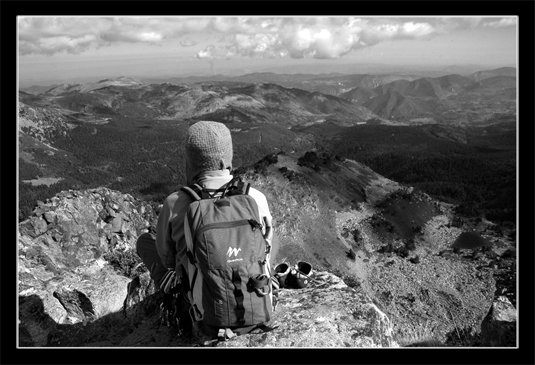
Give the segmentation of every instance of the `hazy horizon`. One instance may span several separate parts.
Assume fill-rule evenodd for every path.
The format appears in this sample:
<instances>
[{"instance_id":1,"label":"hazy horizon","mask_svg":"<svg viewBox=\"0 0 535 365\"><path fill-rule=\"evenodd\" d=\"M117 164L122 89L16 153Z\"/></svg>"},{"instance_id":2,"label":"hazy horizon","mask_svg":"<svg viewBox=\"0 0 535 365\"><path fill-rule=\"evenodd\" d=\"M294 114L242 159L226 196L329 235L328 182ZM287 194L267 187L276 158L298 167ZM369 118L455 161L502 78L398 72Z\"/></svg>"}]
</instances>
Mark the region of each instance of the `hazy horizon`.
<instances>
[{"instance_id":1,"label":"hazy horizon","mask_svg":"<svg viewBox=\"0 0 535 365\"><path fill-rule=\"evenodd\" d=\"M453 65L475 70L517 65L517 17L350 17L190 17L106 17L98 16L68 17L22 17L18 18L18 75L20 87L69 82L89 82L104 77L154 78L215 75L219 74L236 75L259 72L294 73L339 73L378 72L392 70L442 69Z\"/></svg>"}]
</instances>

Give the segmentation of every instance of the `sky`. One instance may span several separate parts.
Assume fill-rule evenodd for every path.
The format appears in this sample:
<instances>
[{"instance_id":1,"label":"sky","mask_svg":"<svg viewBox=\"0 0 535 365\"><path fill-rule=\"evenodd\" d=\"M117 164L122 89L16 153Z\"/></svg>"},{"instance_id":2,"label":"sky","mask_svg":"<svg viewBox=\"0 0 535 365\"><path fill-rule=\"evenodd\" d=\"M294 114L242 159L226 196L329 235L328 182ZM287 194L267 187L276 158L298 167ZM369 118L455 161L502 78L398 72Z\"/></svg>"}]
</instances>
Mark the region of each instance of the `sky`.
<instances>
[{"instance_id":1,"label":"sky","mask_svg":"<svg viewBox=\"0 0 535 365\"><path fill-rule=\"evenodd\" d=\"M76 17L18 16L18 77L20 87L61 83L96 81L101 78L124 76L136 78L149 77L177 77L193 75L234 74L269 71L281 73L293 73L305 70L310 73L337 72L340 66L354 66L364 64L421 67L441 67L453 65L480 65L488 69L517 64L517 17L361 17L357 16L315 17L286 16L282 17L174 17L88 16Z\"/></svg>"}]
</instances>

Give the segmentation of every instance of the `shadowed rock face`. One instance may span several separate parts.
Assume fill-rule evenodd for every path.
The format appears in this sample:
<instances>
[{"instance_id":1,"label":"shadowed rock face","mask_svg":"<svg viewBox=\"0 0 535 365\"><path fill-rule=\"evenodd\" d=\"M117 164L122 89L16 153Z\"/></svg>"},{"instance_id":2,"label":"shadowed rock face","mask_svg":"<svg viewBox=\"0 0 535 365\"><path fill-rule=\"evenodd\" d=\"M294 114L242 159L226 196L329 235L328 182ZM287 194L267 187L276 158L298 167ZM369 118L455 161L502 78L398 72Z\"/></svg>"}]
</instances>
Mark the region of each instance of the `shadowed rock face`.
<instances>
[{"instance_id":1,"label":"shadowed rock face","mask_svg":"<svg viewBox=\"0 0 535 365\"><path fill-rule=\"evenodd\" d=\"M493 245L489 241L476 232L462 232L453 244L452 246L453 248L470 249L475 249L479 247L487 247Z\"/></svg>"}]
</instances>

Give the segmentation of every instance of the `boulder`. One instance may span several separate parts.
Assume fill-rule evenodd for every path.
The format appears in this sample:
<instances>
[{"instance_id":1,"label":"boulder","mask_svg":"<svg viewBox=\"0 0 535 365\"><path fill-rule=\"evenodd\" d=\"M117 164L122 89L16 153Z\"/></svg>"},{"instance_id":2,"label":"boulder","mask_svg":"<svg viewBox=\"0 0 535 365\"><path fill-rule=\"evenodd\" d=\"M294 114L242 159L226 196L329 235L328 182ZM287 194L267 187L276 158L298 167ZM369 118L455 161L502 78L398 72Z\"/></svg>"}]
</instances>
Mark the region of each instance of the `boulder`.
<instances>
[{"instance_id":1,"label":"boulder","mask_svg":"<svg viewBox=\"0 0 535 365\"><path fill-rule=\"evenodd\" d=\"M135 322L138 323L142 321L147 317L156 314L159 310L159 306L161 302L161 298L155 285L148 272L147 272L135 277L127 286L127 294L124 299L123 308L124 314Z\"/></svg>"},{"instance_id":2,"label":"boulder","mask_svg":"<svg viewBox=\"0 0 535 365\"><path fill-rule=\"evenodd\" d=\"M44 203L40 202L33 215L27 220L19 224L19 252L18 273L20 346L47 346L49 333L59 325L82 323L97 320L109 314L121 311L131 279L120 274L105 260L103 254L133 249L138 236L154 224L156 217L150 205L134 199L130 195L103 188L86 190L63 192ZM110 206L116 213L114 218L119 217L111 232L106 232L104 228L107 224L99 215L104 206ZM141 207L146 213L142 216L137 213ZM111 251L108 247L113 240Z\"/></svg>"},{"instance_id":3,"label":"boulder","mask_svg":"<svg viewBox=\"0 0 535 365\"><path fill-rule=\"evenodd\" d=\"M481 336L484 346L497 347L512 347L516 346L517 310L505 296L499 296L493 303L481 326Z\"/></svg>"},{"instance_id":4,"label":"boulder","mask_svg":"<svg viewBox=\"0 0 535 365\"><path fill-rule=\"evenodd\" d=\"M20 340L19 346L46 346L48 335L55 330L58 325L65 324L87 323L112 313L116 313L122 309L127 292L127 287L131 279L117 274L107 264L100 267L98 263L91 266L79 267L77 271L65 271L60 275L55 275L42 267L28 268L28 262L22 259L19 263L19 331L28 335Z\"/></svg>"}]
</instances>

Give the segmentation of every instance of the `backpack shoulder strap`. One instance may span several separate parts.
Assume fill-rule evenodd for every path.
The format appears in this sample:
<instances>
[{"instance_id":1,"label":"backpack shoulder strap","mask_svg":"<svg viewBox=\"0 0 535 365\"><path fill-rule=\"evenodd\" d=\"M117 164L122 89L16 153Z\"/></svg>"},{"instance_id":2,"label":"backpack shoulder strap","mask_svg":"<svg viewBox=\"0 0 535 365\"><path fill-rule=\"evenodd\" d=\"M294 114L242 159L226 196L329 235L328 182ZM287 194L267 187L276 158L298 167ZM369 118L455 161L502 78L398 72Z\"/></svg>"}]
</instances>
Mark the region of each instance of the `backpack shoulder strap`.
<instances>
[{"instance_id":1,"label":"backpack shoulder strap","mask_svg":"<svg viewBox=\"0 0 535 365\"><path fill-rule=\"evenodd\" d=\"M189 186L185 186L180 189L180 190L186 192L190 197L196 201L202 200L198 193L190 187Z\"/></svg>"},{"instance_id":2,"label":"backpack shoulder strap","mask_svg":"<svg viewBox=\"0 0 535 365\"><path fill-rule=\"evenodd\" d=\"M236 184L237 192L238 190L239 194L247 195L249 194L250 184L247 182L245 182L240 178L238 182Z\"/></svg>"},{"instance_id":3,"label":"backpack shoulder strap","mask_svg":"<svg viewBox=\"0 0 535 365\"><path fill-rule=\"evenodd\" d=\"M236 177L228 183L226 188L224 192L224 195L245 195L249 194L250 184L246 182L243 181L241 177Z\"/></svg>"},{"instance_id":4,"label":"backpack shoulder strap","mask_svg":"<svg viewBox=\"0 0 535 365\"><path fill-rule=\"evenodd\" d=\"M180 190L185 192L192 197L195 201L212 198L217 192L222 192L220 199L221 198L226 196L237 195L249 195L250 185L248 182L244 182L241 177L236 177L224 186L224 188L214 189L203 189L200 185L196 184L189 186L183 186Z\"/></svg>"}]
</instances>

